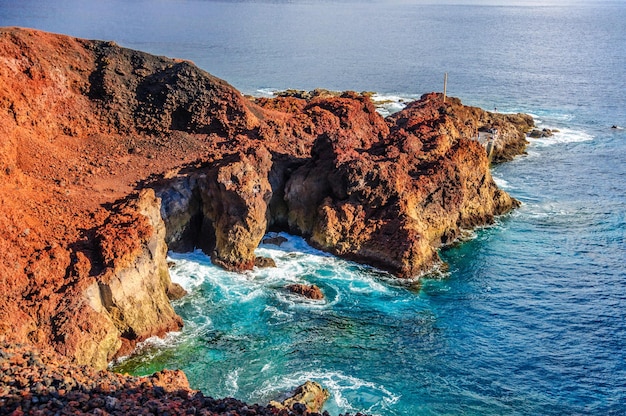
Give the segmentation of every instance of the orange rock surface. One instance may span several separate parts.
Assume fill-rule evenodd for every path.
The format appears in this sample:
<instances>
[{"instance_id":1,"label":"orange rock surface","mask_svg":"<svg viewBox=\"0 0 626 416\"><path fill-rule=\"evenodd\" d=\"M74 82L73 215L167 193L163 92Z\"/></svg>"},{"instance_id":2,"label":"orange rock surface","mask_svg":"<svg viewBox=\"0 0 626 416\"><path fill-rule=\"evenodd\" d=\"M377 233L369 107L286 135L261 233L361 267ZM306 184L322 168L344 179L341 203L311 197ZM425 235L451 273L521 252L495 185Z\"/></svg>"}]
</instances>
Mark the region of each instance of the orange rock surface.
<instances>
[{"instance_id":1,"label":"orange rock surface","mask_svg":"<svg viewBox=\"0 0 626 416\"><path fill-rule=\"evenodd\" d=\"M462 229L484 224L518 204L494 185L484 147L470 139L479 128L497 127L501 132L496 148L503 160L524 150L524 133L532 124L530 117L496 115L430 94L391 117L383 120L368 97L357 93L250 100L229 85L185 61L170 59L121 48L110 42L84 40L19 28L0 28L0 290L0 336L7 341L31 342L43 348L50 346L75 361L101 367L115 355L128 352L140 340L181 327L166 297L173 292L165 260L166 242L172 249L183 250L200 247L212 256L215 263L233 270L251 269L255 263L254 250L268 229L287 229L308 238L316 247L386 269L401 277L416 277L438 261L437 248L459 236Z\"/></svg>"}]
</instances>

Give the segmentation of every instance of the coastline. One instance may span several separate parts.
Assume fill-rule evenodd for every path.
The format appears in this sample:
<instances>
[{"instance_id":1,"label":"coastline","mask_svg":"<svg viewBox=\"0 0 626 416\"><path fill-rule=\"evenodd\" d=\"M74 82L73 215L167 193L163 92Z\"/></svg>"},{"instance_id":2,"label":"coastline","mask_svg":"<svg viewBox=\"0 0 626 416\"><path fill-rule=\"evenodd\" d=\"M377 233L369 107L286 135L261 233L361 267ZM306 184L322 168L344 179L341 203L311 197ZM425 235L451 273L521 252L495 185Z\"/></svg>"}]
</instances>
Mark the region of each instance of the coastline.
<instances>
[{"instance_id":1,"label":"coastline","mask_svg":"<svg viewBox=\"0 0 626 416\"><path fill-rule=\"evenodd\" d=\"M462 230L491 222L518 204L493 183L484 149L470 138L477 129L498 127L505 137L525 143L524 132L532 125L528 118L498 115L464 105L453 97L443 106L439 94L428 94L387 119L378 115L368 95L347 92L331 97L257 99L252 103L227 84L190 64L120 48L111 42L89 41L13 28L0 31L7 52L1 74L7 86L0 122L1 130L8 138L1 151L5 177L3 202L7 212L3 245L8 254L2 270L15 281L3 281L2 334L10 343L29 342L40 348L52 348L81 364L103 368L112 357L129 352L141 340L178 328L183 324L168 304L174 293L165 262L166 244L183 251L200 246L223 268L240 271L255 267L254 251L267 229L289 229L325 251L387 270L401 278L415 277L439 261L435 250L460 236Z\"/></svg>"},{"instance_id":2,"label":"coastline","mask_svg":"<svg viewBox=\"0 0 626 416\"><path fill-rule=\"evenodd\" d=\"M153 414L223 416L232 414L286 416L291 415L328 416L327 412L320 413L303 410L280 409L280 404L265 406L244 403L232 398L214 399L190 388L185 374L181 371L164 370L147 377L136 377L105 371L98 371L88 366L79 366L50 351L40 351L30 346L0 342L0 366L2 378L0 382L0 408L2 414L20 415L24 414L51 415L61 413L77 415L82 414L143 415L147 410Z\"/></svg>"}]
</instances>

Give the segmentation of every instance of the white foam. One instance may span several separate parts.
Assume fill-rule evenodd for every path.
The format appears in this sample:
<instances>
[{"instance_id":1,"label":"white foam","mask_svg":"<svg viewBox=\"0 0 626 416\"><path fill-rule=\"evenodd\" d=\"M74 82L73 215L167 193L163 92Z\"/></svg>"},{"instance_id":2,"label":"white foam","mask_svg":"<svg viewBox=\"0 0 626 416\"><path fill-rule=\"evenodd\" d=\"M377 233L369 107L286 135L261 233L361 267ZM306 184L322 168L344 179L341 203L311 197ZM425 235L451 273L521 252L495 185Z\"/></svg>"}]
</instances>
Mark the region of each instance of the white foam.
<instances>
[{"instance_id":1,"label":"white foam","mask_svg":"<svg viewBox=\"0 0 626 416\"><path fill-rule=\"evenodd\" d=\"M411 96L389 95L381 94L375 93L377 94L373 94L371 98L379 114L380 114L384 117L388 116L404 109L409 102L413 101L419 97L415 96Z\"/></svg>"},{"instance_id":2,"label":"white foam","mask_svg":"<svg viewBox=\"0 0 626 416\"><path fill-rule=\"evenodd\" d=\"M566 128L561 128L558 132L554 132L553 136L542 138L528 138L529 141L532 146L545 147L560 144L582 142L593 140L595 137L583 131Z\"/></svg>"},{"instance_id":3,"label":"white foam","mask_svg":"<svg viewBox=\"0 0 626 416\"><path fill-rule=\"evenodd\" d=\"M254 392L253 396L269 400L283 393L291 390L309 380L318 382L332 394L325 408L332 404L343 412L366 412L372 414L376 411L384 410L388 406L397 403L401 396L390 391L381 385L345 374L340 371L330 371L319 370L315 371L303 371L294 373L288 376L276 377L267 380ZM378 401L367 409L359 408L349 400L348 395L356 394L364 390L371 396L380 397Z\"/></svg>"},{"instance_id":4,"label":"white foam","mask_svg":"<svg viewBox=\"0 0 626 416\"><path fill-rule=\"evenodd\" d=\"M511 187L509 183L509 182L502 178L496 176L492 174L492 177L497 186L502 189L510 189Z\"/></svg>"},{"instance_id":5,"label":"white foam","mask_svg":"<svg viewBox=\"0 0 626 416\"><path fill-rule=\"evenodd\" d=\"M234 398L239 389L238 381L239 379L239 374L242 368L238 368L233 370L227 374L224 381L225 385L228 390L228 395Z\"/></svg>"},{"instance_id":6,"label":"white foam","mask_svg":"<svg viewBox=\"0 0 626 416\"><path fill-rule=\"evenodd\" d=\"M277 92L281 91L279 89L271 88L261 88L256 90L256 96L265 97L274 97L276 92Z\"/></svg>"},{"instance_id":7,"label":"white foam","mask_svg":"<svg viewBox=\"0 0 626 416\"><path fill-rule=\"evenodd\" d=\"M281 237L287 240L280 244L280 246L272 244L264 244L263 242L258 246L261 248L266 248L284 252L297 252L317 255L324 257L329 257L329 254L311 247L303 238L283 232L278 233L270 232L262 239Z\"/></svg>"},{"instance_id":8,"label":"white foam","mask_svg":"<svg viewBox=\"0 0 626 416\"><path fill-rule=\"evenodd\" d=\"M282 237L286 239L280 246L262 243L256 251L258 255L272 258L277 263L277 268L257 268L245 273L236 273L224 271L211 263L210 258L200 251L183 254L170 253L169 260L174 262L171 272L172 281L180 284L191 294L177 302L194 311L194 320L198 322L199 317L211 315L206 311L213 307L215 302L230 305L249 303L261 298L272 298L278 301L280 310L271 308L265 309L275 320L289 315L291 310L319 310L331 308L343 299L342 292L387 294L390 290L388 283L395 281L386 273L377 271L372 268L343 260L309 246L303 238L283 233L270 233L267 237ZM311 300L299 295L290 293L282 288L292 284L316 284L325 292L325 298L321 300ZM210 286L216 300L206 299L207 294L201 294L199 288L204 283ZM198 323L197 331L212 325L208 317L205 321Z\"/></svg>"},{"instance_id":9,"label":"white foam","mask_svg":"<svg viewBox=\"0 0 626 416\"><path fill-rule=\"evenodd\" d=\"M378 277L385 278L388 274L368 266L362 265L337 258L328 253L313 248L302 238L284 233L272 234L267 235L272 237L281 236L287 239L280 247L262 243L257 250L256 254L271 257L276 261L278 269L271 269L271 275L281 275L291 281L298 281L297 276L311 274L315 271L325 271L324 280L356 280L367 283L375 290L383 292L387 290L386 286L381 283L369 273L362 273L367 270L374 272ZM342 270L340 275L336 270Z\"/></svg>"},{"instance_id":10,"label":"white foam","mask_svg":"<svg viewBox=\"0 0 626 416\"><path fill-rule=\"evenodd\" d=\"M155 336L148 338L142 342L138 344L138 349L144 348L150 346L160 348L171 346L176 344L180 339L182 332L178 331L174 331L166 334L163 338Z\"/></svg>"},{"instance_id":11,"label":"white foam","mask_svg":"<svg viewBox=\"0 0 626 416\"><path fill-rule=\"evenodd\" d=\"M191 292L205 281L204 271L206 269L202 266L210 266L211 262L209 257L205 255L202 251L197 250L191 253L168 253L168 261L173 262L174 266L170 268L170 275L172 282L180 284L186 291Z\"/></svg>"},{"instance_id":12,"label":"white foam","mask_svg":"<svg viewBox=\"0 0 626 416\"><path fill-rule=\"evenodd\" d=\"M384 293L388 291L388 288L381 284L375 281L362 279L358 280L354 279L355 280L350 281L349 286L350 291L354 293Z\"/></svg>"},{"instance_id":13,"label":"white foam","mask_svg":"<svg viewBox=\"0 0 626 416\"><path fill-rule=\"evenodd\" d=\"M267 305L264 310L265 312L269 312L272 317L273 318L277 320L283 320L292 316L292 314L286 312L274 306Z\"/></svg>"},{"instance_id":14,"label":"white foam","mask_svg":"<svg viewBox=\"0 0 626 416\"><path fill-rule=\"evenodd\" d=\"M245 303L250 302L264 295L264 291L262 288L258 288L253 290L246 294L242 294L239 296L240 302L241 303Z\"/></svg>"},{"instance_id":15,"label":"white foam","mask_svg":"<svg viewBox=\"0 0 626 416\"><path fill-rule=\"evenodd\" d=\"M229 309L246 303L273 322L288 319L303 310L322 313L342 302L350 302L362 296L386 298L395 294L399 287L408 287L410 291L421 277L400 281L389 273L338 258L309 246L303 238L283 233L271 233L269 237L281 236L287 239L281 246L261 244L255 254L270 257L278 264L276 268L257 268L245 273L227 272L211 264L209 258L199 251L182 255L170 255L175 264L172 270L173 281L180 282L190 294L177 302L193 320L184 327L185 337L201 333L212 326L211 310ZM294 284L316 284L324 293L324 300L314 300L289 292L285 287ZM423 274L434 278L447 275L436 267ZM201 288L203 282L209 287Z\"/></svg>"},{"instance_id":16,"label":"white foam","mask_svg":"<svg viewBox=\"0 0 626 416\"><path fill-rule=\"evenodd\" d=\"M178 331L173 331L168 333L162 338L155 336L149 338L137 344L132 353L128 355L119 357L107 365L111 367L120 364L137 354L142 354L150 360L154 359L163 349L174 347L183 341L182 332Z\"/></svg>"}]
</instances>

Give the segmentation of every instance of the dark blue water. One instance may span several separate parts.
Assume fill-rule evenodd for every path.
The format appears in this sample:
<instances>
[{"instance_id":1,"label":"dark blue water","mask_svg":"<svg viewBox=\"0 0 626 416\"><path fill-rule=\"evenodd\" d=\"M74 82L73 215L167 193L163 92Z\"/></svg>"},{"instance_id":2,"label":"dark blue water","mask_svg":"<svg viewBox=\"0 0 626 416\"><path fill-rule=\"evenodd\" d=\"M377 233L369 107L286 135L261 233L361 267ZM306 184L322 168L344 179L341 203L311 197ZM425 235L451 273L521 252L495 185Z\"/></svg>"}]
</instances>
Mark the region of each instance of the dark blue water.
<instances>
[{"instance_id":1,"label":"dark blue water","mask_svg":"<svg viewBox=\"0 0 626 416\"><path fill-rule=\"evenodd\" d=\"M442 89L443 73L449 73L448 92L469 104L506 111L525 111L535 115L541 126L561 129L554 139L532 141L527 155L493 169L499 184L524 203L520 209L500 219L496 225L476 232L474 238L441 253L451 268L447 274L399 286L385 274L317 253L295 237L283 248L261 247L261 253L275 257L279 269L239 275L219 271L202 254L174 255L173 276L191 290L191 295L175 305L187 323L185 330L160 344L146 344L143 354L125 361L118 368L140 373L176 366L186 370L192 385L212 395L264 402L310 377L323 383L333 394L326 407L332 413L363 410L380 415L626 414L626 132L611 125L626 126L626 3L620 1L570 2L461 2L433 5L412 1L140 1L0 1L0 25L26 26L88 38L111 39L122 45L159 54L189 59L247 93L287 88L372 90L388 96L415 97L424 92ZM316 282L328 297L321 303L301 301L280 289L291 282Z\"/></svg>"}]
</instances>

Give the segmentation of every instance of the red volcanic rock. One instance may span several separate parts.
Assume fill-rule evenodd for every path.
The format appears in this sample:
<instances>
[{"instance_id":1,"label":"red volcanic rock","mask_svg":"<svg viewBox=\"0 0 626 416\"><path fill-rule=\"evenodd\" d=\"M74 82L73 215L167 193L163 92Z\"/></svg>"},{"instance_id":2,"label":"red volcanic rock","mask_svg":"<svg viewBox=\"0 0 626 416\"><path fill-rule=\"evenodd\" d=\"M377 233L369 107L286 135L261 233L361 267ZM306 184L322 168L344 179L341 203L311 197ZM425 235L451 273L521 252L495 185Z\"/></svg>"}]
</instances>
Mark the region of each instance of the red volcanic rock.
<instances>
[{"instance_id":1,"label":"red volcanic rock","mask_svg":"<svg viewBox=\"0 0 626 416\"><path fill-rule=\"evenodd\" d=\"M216 137L226 137L225 129L233 131L254 129L257 118L248 108L251 104L227 84L186 63L123 49L107 42L88 41L34 31L9 28L0 30L0 165L0 184L0 248L4 252L0 262L0 332L12 340L32 342L42 347L50 345L79 362L103 366L124 345L128 348L143 338L180 327L180 320L173 312L165 294L170 282L167 268L161 261L165 252L164 237L155 231L159 226L159 201L153 198L151 213L142 212L142 208L111 204L129 194L139 181L198 159L208 151ZM143 312L141 306L125 312L125 306L138 304L153 309L143 324L131 322ZM119 292L104 290L110 282L116 282ZM223 136L211 136L212 130L219 130ZM203 133L190 134L191 128ZM139 270L133 277L131 269Z\"/></svg>"},{"instance_id":2,"label":"red volcanic rock","mask_svg":"<svg viewBox=\"0 0 626 416\"><path fill-rule=\"evenodd\" d=\"M271 165L271 155L263 146L254 149L250 149L245 153L235 154L215 163L215 167L209 170L205 179L200 182L200 192L203 202L203 210L204 218L211 221L215 234L215 250L211 253L213 262L227 269L238 271L252 269L255 261L254 251L260 242L267 229L267 209L272 193L268 178Z\"/></svg>"},{"instance_id":3,"label":"red volcanic rock","mask_svg":"<svg viewBox=\"0 0 626 416\"><path fill-rule=\"evenodd\" d=\"M458 100L451 99L444 104L438 94L430 94L387 119L388 129L370 130L371 134L356 138L349 135L321 135L314 143L311 160L294 172L287 183L285 195L289 208L290 227L310 237L311 242L318 247L339 255L386 269L401 277L413 277L429 269L438 258L436 248L459 237L462 229L492 222L494 218L519 204L496 187L491 177L485 149L470 137L484 112L462 106Z\"/></svg>"},{"instance_id":4,"label":"red volcanic rock","mask_svg":"<svg viewBox=\"0 0 626 416\"><path fill-rule=\"evenodd\" d=\"M102 367L117 354L128 352L139 340L180 328L181 322L169 304L168 297L175 296L165 260L166 249L187 250L199 247L211 255L214 262L233 271L251 269L255 263L254 250L268 229L290 229L324 250L388 270L401 277L417 276L438 261L437 247L455 239L463 229L487 223L518 204L493 184L484 147L471 139L478 129L497 128L500 134L495 144L495 161L524 150L523 132L533 121L526 116L492 114L430 93L385 121L377 112L368 96L350 92L249 100L227 84L187 62L120 48L112 42L90 41L17 28L0 28L0 233L0 334L11 342L29 342L42 348L51 347L79 363Z\"/></svg>"},{"instance_id":5,"label":"red volcanic rock","mask_svg":"<svg viewBox=\"0 0 626 416\"><path fill-rule=\"evenodd\" d=\"M324 298L323 292L315 285L293 284L287 286L286 289L293 293L298 294L310 299L319 300Z\"/></svg>"}]
</instances>

